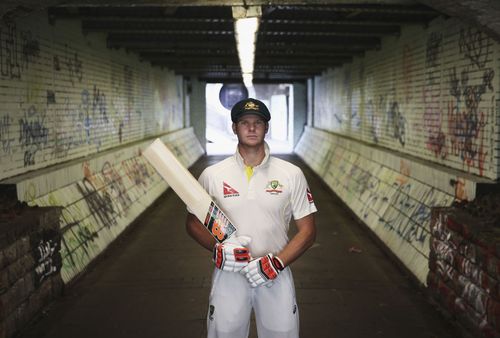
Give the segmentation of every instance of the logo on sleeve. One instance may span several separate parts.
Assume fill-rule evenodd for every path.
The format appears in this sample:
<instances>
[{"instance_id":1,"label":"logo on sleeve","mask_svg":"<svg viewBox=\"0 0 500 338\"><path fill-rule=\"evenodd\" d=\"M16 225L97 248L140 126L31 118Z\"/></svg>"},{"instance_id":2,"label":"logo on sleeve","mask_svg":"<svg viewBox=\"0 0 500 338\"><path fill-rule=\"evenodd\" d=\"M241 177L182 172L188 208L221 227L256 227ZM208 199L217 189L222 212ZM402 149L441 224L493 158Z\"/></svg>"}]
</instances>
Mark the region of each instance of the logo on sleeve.
<instances>
[{"instance_id":1,"label":"logo on sleeve","mask_svg":"<svg viewBox=\"0 0 500 338\"><path fill-rule=\"evenodd\" d=\"M239 196L239 192L233 188L228 184L225 182L223 182L223 192L224 198L231 197L235 197Z\"/></svg>"},{"instance_id":2,"label":"logo on sleeve","mask_svg":"<svg viewBox=\"0 0 500 338\"><path fill-rule=\"evenodd\" d=\"M308 203L314 203L313 197L311 192L309 188L307 188L306 192L308 201L310 202Z\"/></svg>"},{"instance_id":3,"label":"logo on sleeve","mask_svg":"<svg viewBox=\"0 0 500 338\"><path fill-rule=\"evenodd\" d=\"M271 194L275 195L279 194L283 191L282 189L283 185L280 184L278 180L271 180L273 181L269 181L266 187L266 189L265 191Z\"/></svg>"}]
</instances>

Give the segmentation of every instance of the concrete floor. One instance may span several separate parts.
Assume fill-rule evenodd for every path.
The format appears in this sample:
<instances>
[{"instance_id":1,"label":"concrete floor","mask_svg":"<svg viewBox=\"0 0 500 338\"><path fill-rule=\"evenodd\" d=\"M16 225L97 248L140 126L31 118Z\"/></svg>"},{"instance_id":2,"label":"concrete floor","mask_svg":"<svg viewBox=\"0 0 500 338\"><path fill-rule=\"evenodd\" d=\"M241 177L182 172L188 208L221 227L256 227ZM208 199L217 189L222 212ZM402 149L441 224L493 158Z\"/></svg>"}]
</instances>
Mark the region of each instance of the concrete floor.
<instances>
[{"instance_id":1,"label":"concrete floor","mask_svg":"<svg viewBox=\"0 0 500 338\"><path fill-rule=\"evenodd\" d=\"M206 337L205 321L212 266L209 252L199 247L185 232L184 223L186 212L183 204L172 191L168 191L136 224L119 239L79 281L66 290L65 296L54 304L38 321L26 328L20 338L43 338L176 337ZM340 338L376 337L393 338L431 337L448 338L460 336L426 300L422 294L373 242L367 232L358 225L319 179L295 157L288 155L287 159L303 167L319 210L316 217L318 230L317 242L304 256L292 265L294 274L301 319L301 338L335 337ZM196 163L192 170L196 177L204 167L221 158L205 157ZM362 252L350 252L351 247L359 248ZM257 337L253 326L249 337Z\"/></svg>"}]
</instances>

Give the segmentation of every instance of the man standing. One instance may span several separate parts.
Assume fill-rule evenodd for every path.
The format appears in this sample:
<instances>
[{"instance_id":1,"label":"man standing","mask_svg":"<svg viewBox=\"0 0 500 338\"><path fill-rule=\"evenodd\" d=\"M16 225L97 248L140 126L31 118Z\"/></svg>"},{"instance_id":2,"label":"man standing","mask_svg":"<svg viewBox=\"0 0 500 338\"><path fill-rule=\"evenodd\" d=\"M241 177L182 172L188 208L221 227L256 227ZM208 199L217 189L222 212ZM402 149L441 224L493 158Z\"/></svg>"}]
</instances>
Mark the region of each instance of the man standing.
<instances>
[{"instance_id":1,"label":"man standing","mask_svg":"<svg viewBox=\"0 0 500 338\"><path fill-rule=\"evenodd\" d=\"M213 252L213 259L216 267L213 276L207 319L208 337L229 338L248 337L251 311L254 309L259 338L299 337L299 320L292 275L289 265L303 254L314 243L316 230L314 219L315 206L305 178L301 170L294 165L269 155L269 149L264 139L269 127L270 114L268 109L261 101L249 98L236 103L231 111L232 127L238 139L238 146L235 155L205 169L198 180L237 228L237 234L219 245L194 215L188 214L186 222L187 232L204 247ZM292 239L288 239L289 222L293 215L298 232Z\"/></svg>"}]
</instances>

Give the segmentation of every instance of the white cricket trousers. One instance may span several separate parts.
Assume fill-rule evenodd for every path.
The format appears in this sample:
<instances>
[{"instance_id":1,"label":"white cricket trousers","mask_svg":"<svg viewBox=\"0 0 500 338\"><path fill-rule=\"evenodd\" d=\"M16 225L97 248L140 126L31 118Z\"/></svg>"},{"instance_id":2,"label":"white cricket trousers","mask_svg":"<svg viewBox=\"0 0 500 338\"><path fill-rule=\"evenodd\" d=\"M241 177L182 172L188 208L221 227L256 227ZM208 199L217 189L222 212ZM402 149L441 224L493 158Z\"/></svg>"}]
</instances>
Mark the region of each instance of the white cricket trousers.
<instances>
[{"instance_id":1,"label":"white cricket trousers","mask_svg":"<svg viewBox=\"0 0 500 338\"><path fill-rule=\"evenodd\" d=\"M262 286L252 289L246 278L239 273L223 271L215 268L212 280L212 289L210 294L207 321L208 338L247 338L249 333L251 310L254 309L258 334L259 338L299 338L299 311L296 303L295 290L291 271L289 266L278 275L271 287Z\"/></svg>"}]
</instances>

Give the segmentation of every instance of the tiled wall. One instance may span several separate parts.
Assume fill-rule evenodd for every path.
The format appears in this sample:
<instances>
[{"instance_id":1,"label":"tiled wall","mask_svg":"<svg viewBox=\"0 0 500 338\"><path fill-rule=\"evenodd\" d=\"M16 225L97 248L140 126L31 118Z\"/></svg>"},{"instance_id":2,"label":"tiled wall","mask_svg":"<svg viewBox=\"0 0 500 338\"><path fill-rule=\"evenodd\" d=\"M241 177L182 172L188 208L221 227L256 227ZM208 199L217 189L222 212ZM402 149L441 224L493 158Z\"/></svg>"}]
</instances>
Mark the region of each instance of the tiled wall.
<instances>
[{"instance_id":1,"label":"tiled wall","mask_svg":"<svg viewBox=\"0 0 500 338\"><path fill-rule=\"evenodd\" d=\"M429 271L431 207L451 205L454 200L474 200L478 183L490 184L499 177L498 164L498 61L500 45L484 33L455 19L438 18L426 26L404 26L400 36L383 38L380 50L368 52L351 63L328 71L314 79L312 122L296 148L296 152L314 169L346 204L387 246L416 277L422 284L426 284ZM331 226L336 227L333 219Z\"/></svg>"},{"instance_id":2,"label":"tiled wall","mask_svg":"<svg viewBox=\"0 0 500 338\"><path fill-rule=\"evenodd\" d=\"M0 121L0 179L89 155L152 136L183 128L183 103L184 87L181 78L170 71L153 68L149 63L141 63L137 55L106 48L104 35L95 34L82 35L79 21L58 20L55 25L49 25L46 12L33 14L17 21L0 24Z\"/></svg>"},{"instance_id":3,"label":"tiled wall","mask_svg":"<svg viewBox=\"0 0 500 338\"><path fill-rule=\"evenodd\" d=\"M333 69L315 79L314 114L314 127L344 135L366 142L477 175L493 179L498 178L498 88L498 62L500 45L484 33L472 27L466 26L456 19L440 19L431 22L428 26L407 26L403 28L400 36L383 38L381 50L368 52L342 68Z\"/></svg>"},{"instance_id":4,"label":"tiled wall","mask_svg":"<svg viewBox=\"0 0 500 338\"><path fill-rule=\"evenodd\" d=\"M18 199L32 206L59 206L63 208L60 221L61 233L62 278L66 283L73 279L168 187L141 155L141 151L156 137L161 137L174 151L187 167L204 153L191 128L184 128L185 113L184 98L186 85L181 77L166 69L154 68L150 64L141 62L136 54L106 48L105 36L100 34L82 35L80 22L76 20L58 20L53 26L48 23L47 12L38 12L9 23L1 23L0 29L0 179L4 185L16 185Z\"/></svg>"}]
</instances>

